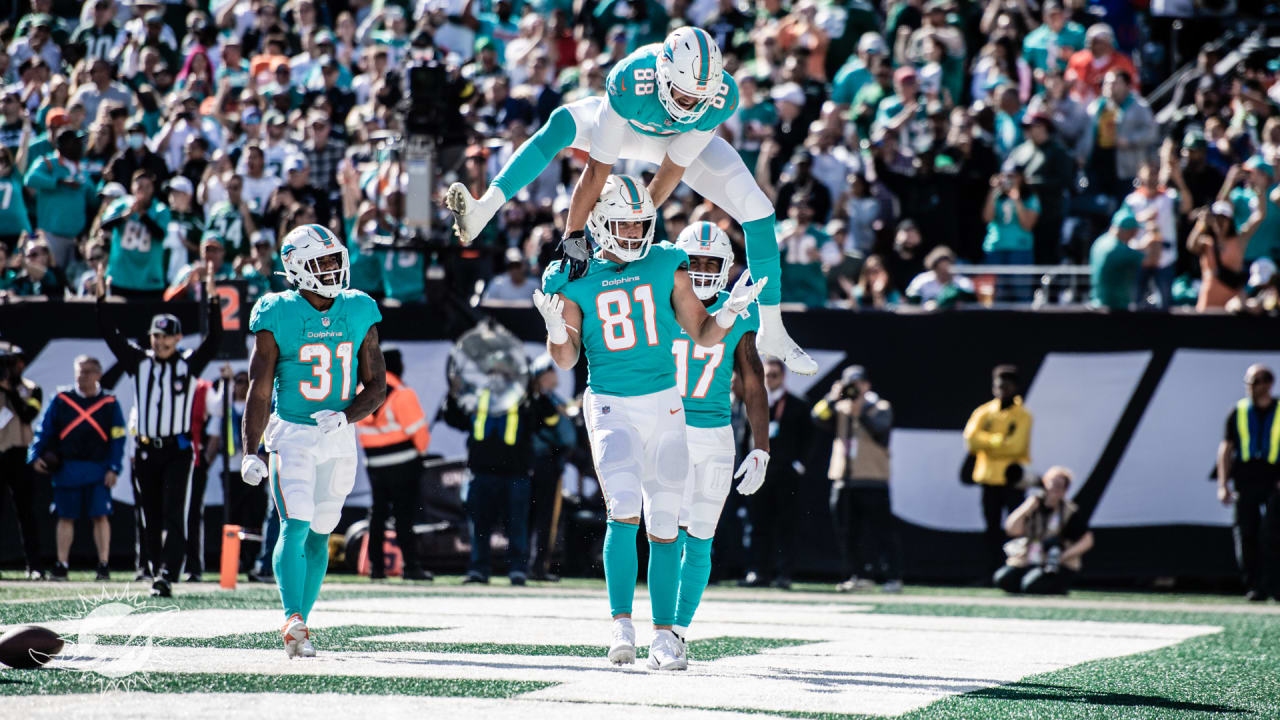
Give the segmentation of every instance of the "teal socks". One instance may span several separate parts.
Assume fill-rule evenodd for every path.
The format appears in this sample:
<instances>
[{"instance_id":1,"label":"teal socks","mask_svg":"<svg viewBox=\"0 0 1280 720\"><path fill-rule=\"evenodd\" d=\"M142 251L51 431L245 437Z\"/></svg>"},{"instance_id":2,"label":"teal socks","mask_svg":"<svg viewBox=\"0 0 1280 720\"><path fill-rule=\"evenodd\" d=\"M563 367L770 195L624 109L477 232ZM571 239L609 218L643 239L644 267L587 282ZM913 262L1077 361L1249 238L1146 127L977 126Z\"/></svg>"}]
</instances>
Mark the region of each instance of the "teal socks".
<instances>
[{"instance_id":1,"label":"teal socks","mask_svg":"<svg viewBox=\"0 0 1280 720\"><path fill-rule=\"evenodd\" d=\"M759 282L762 277L768 277L768 283L761 290L757 300L762 305L778 305L781 301L781 272L779 248L775 230L776 216L771 212L767 217L743 223L747 260L753 282Z\"/></svg>"},{"instance_id":2,"label":"teal socks","mask_svg":"<svg viewBox=\"0 0 1280 720\"><path fill-rule=\"evenodd\" d=\"M322 583L326 573L329 558L328 547L329 534L320 534L309 530L305 544L305 583L303 588L302 605L302 615L304 622L308 620L310 612L318 597Z\"/></svg>"},{"instance_id":3,"label":"teal socks","mask_svg":"<svg viewBox=\"0 0 1280 720\"><path fill-rule=\"evenodd\" d=\"M506 199L514 198L517 193L530 183L546 168L559 152L572 143L576 135L576 124L570 112L564 106L555 110L545 124L517 150L492 183L501 191Z\"/></svg>"},{"instance_id":4,"label":"teal socks","mask_svg":"<svg viewBox=\"0 0 1280 720\"><path fill-rule=\"evenodd\" d=\"M682 544L679 537L671 543L660 543L650 540L650 551L648 573L648 589L650 598L654 626L675 624L676 616L677 597L680 581L681 548Z\"/></svg>"},{"instance_id":5,"label":"teal socks","mask_svg":"<svg viewBox=\"0 0 1280 720\"><path fill-rule=\"evenodd\" d=\"M285 518L282 522L281 532L273 554L273 569L280 593L286 619L294 614L305 615L304 606L304 598L308 572L307 549L307 541L310 523L306 521Z\"/></svg>"},{"instance_id":6,"label":"teal socks","mask_svg":"<svg viewBox=\"0 0 1280 720\"><path fill-rule=\"evenodd\" d=\"M638 524L631 524L610 520L607 525L604 543L603 558L607 589L610 604L611 616L628 615L632 612L632 608L638 572L638 555L636 545L636 539L639 528Z\"/></svg>"},{"instance_id":7,"label":"teal socks","mask_svg":"<svg viewBox=\"0 0 1280 720\"><path fill-rule=\"evenodd\" d=\"M712 539L702 539L686 535L685 531L681 529L681 535L684 539L684 550L679 572L679 586L675 624L687 628L691 623L709 579L711 571L711 557Z\"/></svg>"}]
</instances>

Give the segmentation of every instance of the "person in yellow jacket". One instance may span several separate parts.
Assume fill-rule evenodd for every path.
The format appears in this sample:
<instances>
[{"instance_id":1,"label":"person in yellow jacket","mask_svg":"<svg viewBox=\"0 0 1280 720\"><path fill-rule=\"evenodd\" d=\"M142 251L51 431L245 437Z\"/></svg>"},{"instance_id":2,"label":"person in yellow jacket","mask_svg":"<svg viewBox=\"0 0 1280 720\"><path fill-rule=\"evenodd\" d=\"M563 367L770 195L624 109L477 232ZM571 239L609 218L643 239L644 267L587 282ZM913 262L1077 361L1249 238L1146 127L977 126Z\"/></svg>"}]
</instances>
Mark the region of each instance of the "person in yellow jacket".
<instances>
[{"instance_id":1,"label":"person in yellow jacket","mask_svg":"<svg viewBox=\"0 0 1280 720\"><path fill-rule=\"evenodd\" d=\"M386 521L391 513L395 516L398 545L403 559L403 579L408 580L433 580L433 574L421 567L413 527L421 504L419 486L423 458L431 440L428 423L415 391L403 384L400 378L404 371L402 355L397 347L384 346L382 350L386 368L387 394L382 406L356 424L357 436L364 450L372 494L368 540L368 556L371 580L385 579L384 537Z\"/></svg>"},{"instance_id":2,"label":"person in yellow jacket","mask_svg":"<svg viewBox=\"0 0 1280 720\"><path fill-rule=\"evenodd\" d=\"M965 427L963 435L969 452L974 456L971 480L982 487L982 510L986 529L985 533L992 570L1004 564L1003 546L1005 541L1004 515L1016 509L1022 503L1023 491L1019 486L1025 467L1030 461L1029 447L1032 416L1023 405L1019 390L1018 368L1011 365L1000 365L993 369L993 400L978 407L972 414Z\"/></svg>"}]
</instances>

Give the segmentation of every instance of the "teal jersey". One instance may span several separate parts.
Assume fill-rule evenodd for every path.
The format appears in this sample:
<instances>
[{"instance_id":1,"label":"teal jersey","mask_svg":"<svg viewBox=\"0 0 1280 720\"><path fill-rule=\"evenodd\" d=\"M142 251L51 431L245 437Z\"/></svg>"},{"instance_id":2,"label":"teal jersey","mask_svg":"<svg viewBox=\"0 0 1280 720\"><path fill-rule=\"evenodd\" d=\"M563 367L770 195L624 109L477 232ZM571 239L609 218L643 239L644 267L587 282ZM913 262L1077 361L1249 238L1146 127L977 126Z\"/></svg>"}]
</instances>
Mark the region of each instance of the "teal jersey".
<instances>
[{"instance_id":1,"label":"teal jersey","mask_svg":"<svg viewBox=\"0 0 1280 720\"><path fill-rule=\"evenodd\" d=\"M299 424L316 425L310 414L320 410L342 411L350 405L357 391L359 350L369 329L382 319L378 306L368 295L356 290L344 290L326 312L319 311L295 289L263 296L254 305L249 324L250 332L271 331L279 350L274 376L273 403L275 411L282 419Z\"/></svg>"},{"instance_id":2,"label":"teal jersey","mask_svg":"<svg viewBox=\"0 0 1280 720\"><path fill-rule=\"evenodd\" d=\"M676 383L683 399L687 425L702 428L716 428L730 425L731 386L736 348L746 333L758 331L759 318L756 306L753 302L748 308L746 317L739 317L723 340L710 348L696 345L680 327L673 322L672 332L673 338L672 353L676 363ZM715 302L707 308L710 313L718 311L730 294L722 290Z\"/></svg>"},{"instance_id":3,"label":"teal jersey","mask_svg":"<svg viewBox=\"0 0 1280 720\"><path fill-rule=\"evenodd\" d=\"M674 274L679 269L687 269L688 260L686 252L666 242L653 245L646 256L638 261L622 265L608 261L598 254L592 259L585 276L569 282L558 260L550 264L543 278L543 292L559 292L582 309L581 343L588 363L588 385L595 393L625 397L647 395L676 385L676 366L671 350L673 341L672 328L677 326L671 299L674 288Z\"/></svg>"},{"instance_id":4,"label":"teal jersey","mask_svg":"<svg viewBox=\"0 0 1280 720\"><path fill-rule=\"evenodd\" d=\"M122 219L112 227L107 269L107 275L111 277L113 284L125 289L150 291L163 290L165 285L163 237L154 237L151 230L142 222L142 218L132 215L133 197L125 196L114 201L105 212L101 223L106 226ZM161 229L168 227L170 212L166 205L153 200L147 212L152 224Z\"/></svg>"},{"instance_id":5,"label":"teal jersey","mask_svg":"<svg viewBox=\"0 0 1280 720\"><path fill-rule=\"evenodd\" d=\"M719 93L705 112L697 121L687 124L678 123L670 117L657 95L656 74L657 60L662 44L652 44L640 48L619 62L609 74L607 81L607 97L611 107L636 130L643 134L660 137L675 135L692 130L713 131L726 120L732 117L738 106L739 94L736 83L728 72L724 71Z\"/></svg>"}]
</instances>

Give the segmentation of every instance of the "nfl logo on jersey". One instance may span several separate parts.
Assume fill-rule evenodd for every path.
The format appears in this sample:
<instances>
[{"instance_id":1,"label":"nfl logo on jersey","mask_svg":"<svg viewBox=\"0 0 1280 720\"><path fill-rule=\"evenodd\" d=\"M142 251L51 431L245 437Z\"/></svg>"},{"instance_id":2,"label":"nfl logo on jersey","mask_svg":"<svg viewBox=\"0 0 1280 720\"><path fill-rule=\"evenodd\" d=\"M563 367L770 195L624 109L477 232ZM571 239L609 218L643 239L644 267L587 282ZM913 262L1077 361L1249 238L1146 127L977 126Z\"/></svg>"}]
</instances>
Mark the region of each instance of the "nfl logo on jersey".
<instances>
[{"instance_id":1,"label":"nfl logo on jersey","mask_svg":"<svg viewBox=\"0 0 1280 720\"><path fill-rule=\"evenodd\" d=\"M323 317L322 320L322 325L327 328L330 324L330 318L328 317Z\"/></svg>"}]
</instances>

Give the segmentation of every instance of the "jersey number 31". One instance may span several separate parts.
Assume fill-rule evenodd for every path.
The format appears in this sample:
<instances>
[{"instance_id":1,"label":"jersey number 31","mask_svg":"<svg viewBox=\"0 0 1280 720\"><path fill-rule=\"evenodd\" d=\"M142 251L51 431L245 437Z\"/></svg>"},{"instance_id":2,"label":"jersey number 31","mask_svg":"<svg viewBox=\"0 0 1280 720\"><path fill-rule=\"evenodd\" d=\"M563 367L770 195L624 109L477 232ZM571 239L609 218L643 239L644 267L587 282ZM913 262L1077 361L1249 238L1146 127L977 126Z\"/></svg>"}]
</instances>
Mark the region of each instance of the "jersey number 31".
<instances>
[{"instance_id":1,"label":"jersey number 31","mask_svg":"<svg viewBox=\"0 0 1280 720\"><path fill-rule=\"evenodd\" d=\"M341 342L333 353L326 344L318 343L303 344L299 350L299 360L304 363L313 363L312 371L316 381L299 381L299 390L306 399L313 401L323 401L327 400L333 388L332 371L332 354L336 354L341 363L342 378L340 399L345 400L350 399L353 352L353 342Z\"/></svg>"}]
</instances>

